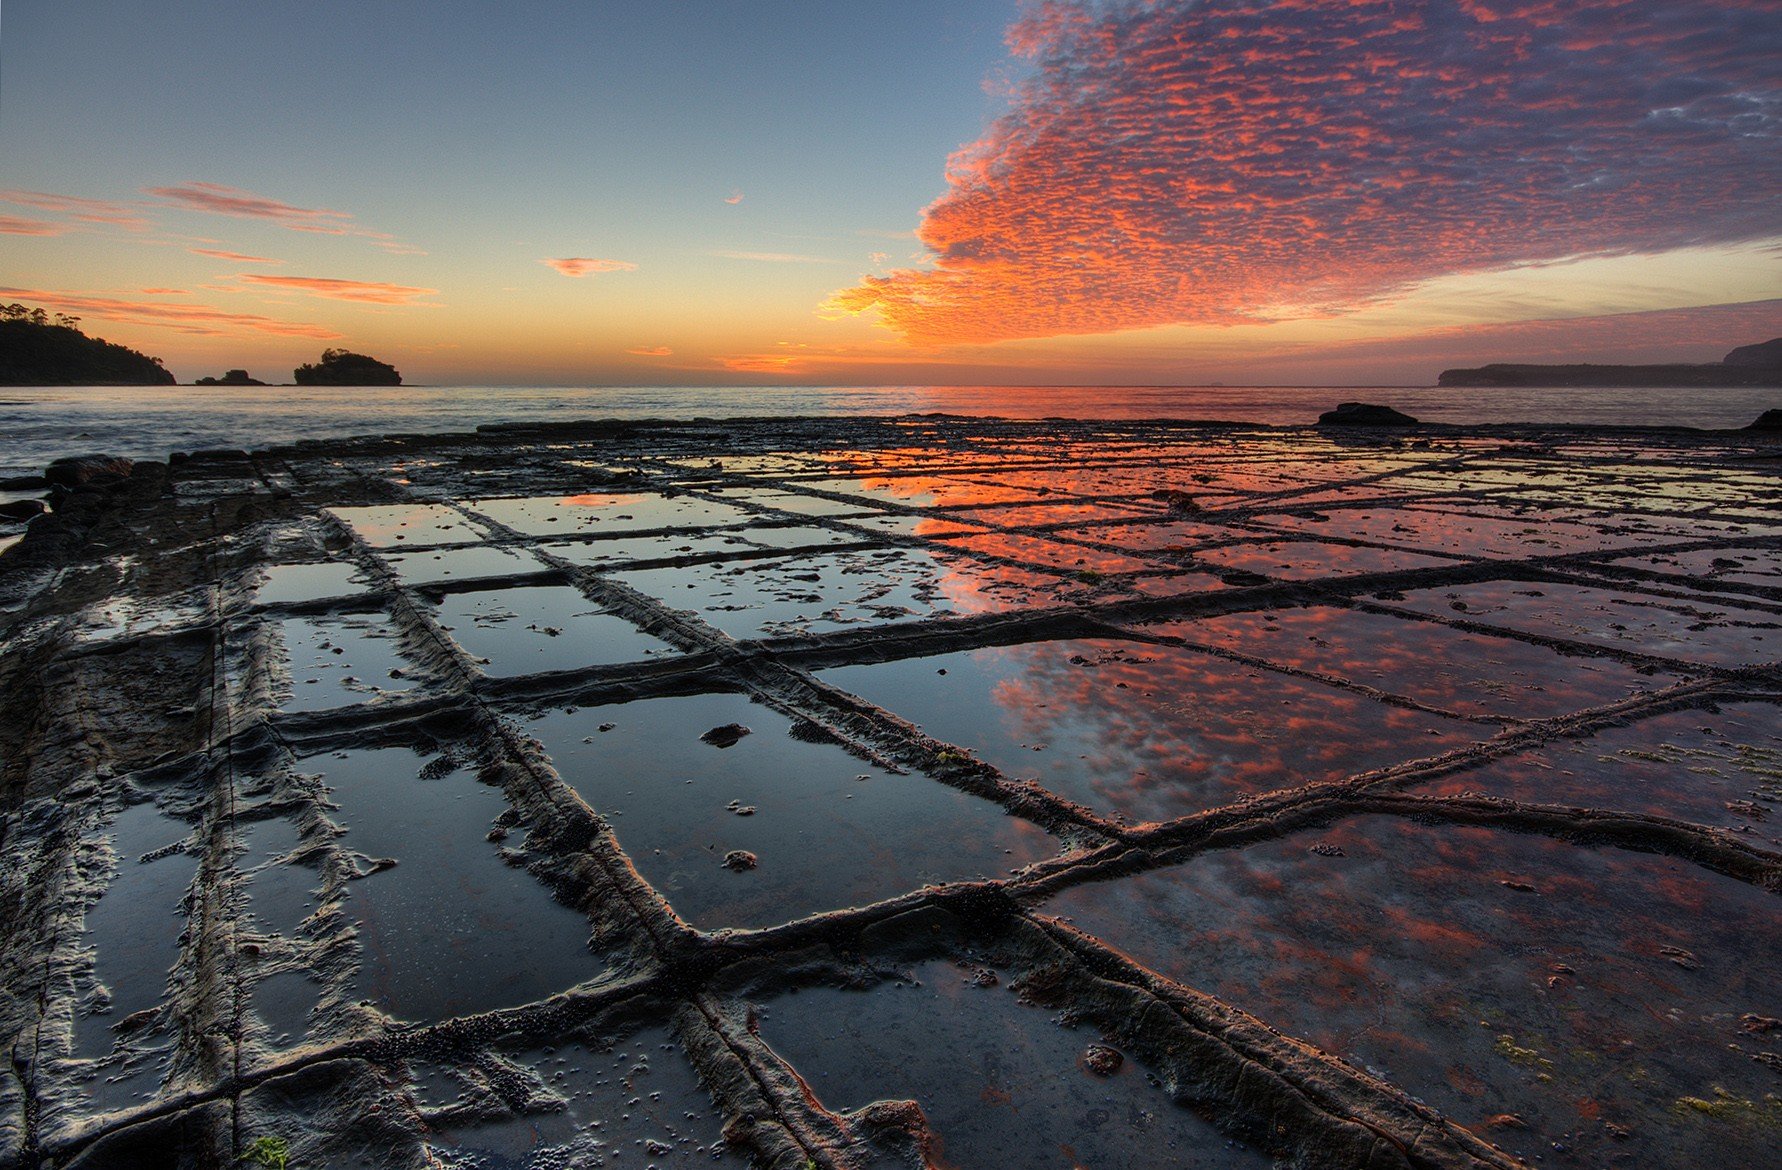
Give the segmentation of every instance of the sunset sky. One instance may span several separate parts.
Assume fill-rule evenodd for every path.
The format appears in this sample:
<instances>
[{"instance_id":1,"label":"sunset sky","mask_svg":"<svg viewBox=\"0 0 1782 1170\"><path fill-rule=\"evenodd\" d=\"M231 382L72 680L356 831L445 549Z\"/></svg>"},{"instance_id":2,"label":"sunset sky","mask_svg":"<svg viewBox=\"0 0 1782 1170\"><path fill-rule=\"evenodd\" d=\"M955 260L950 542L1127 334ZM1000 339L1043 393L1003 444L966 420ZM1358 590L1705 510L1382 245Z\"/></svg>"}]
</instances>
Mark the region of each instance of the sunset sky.
<instances>
[{"instance_id":1,"label":"sunset sky","mask_svg":"<svg viewBox=\"0 0 1782 1170\"><path fill-rule=\"evenodd\" d=\"M1446 366L1493 361L1714 361L1731 346L1782 335L1782 4L1434 0L1428 3L901 2L493 3L449 0L307 0L300 4L9 0L0 11L0 298L79 315L84 330L162 357L182 381L240 366L271 382L333 345L388 359L412 382L445 384L1422 383Z\"/></svg>"}]
</instances>

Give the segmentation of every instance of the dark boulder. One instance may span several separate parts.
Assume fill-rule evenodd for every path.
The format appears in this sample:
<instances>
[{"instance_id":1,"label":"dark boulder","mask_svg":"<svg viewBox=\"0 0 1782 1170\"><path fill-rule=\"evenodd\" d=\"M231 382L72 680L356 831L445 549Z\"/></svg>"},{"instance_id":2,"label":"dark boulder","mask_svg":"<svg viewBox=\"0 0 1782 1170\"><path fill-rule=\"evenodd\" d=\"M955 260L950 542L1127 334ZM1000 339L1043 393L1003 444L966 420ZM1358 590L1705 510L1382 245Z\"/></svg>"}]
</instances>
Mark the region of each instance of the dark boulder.
<instances>
[{"instance_id":1,"label":"dark boulder","mask_svg":"<svg viewBox=\"0 0 1782 1170\"><path fill-rule=\"evenodd\" d=\"M0 479L0 490L37 490L49 487L47 479L40 475L27 475Z\"/></svg>"},{"instance_id":2,"label":"dark boulder","mask_svg":"<svg viewBox=\"0 0 1782 1170\"><path fill-rule=\"evenodd\" d=\"M1773 408L1767 410L1745 428L1751 430L1782 431L1782 408Z\"/></svg>"},{"instance_id":3,"label":"dark boulder","mask_svg":"<svg viewBox=\"0 0 1782 1170\"><path fill-rule=\"evenodd\" d=\"M43 501L38 499L25 499L13 501L0 502L0 519L12 521L26 521L46 511L47 507Z\"/></svg>"},{"instance_id":4,"label":"dark boulder","mask_svg":"<svg viewBox=\"0 0 1782 1170\"><path fill-rule=\"evenodd\" d=\"M1325 412L1319 416L1318 425L1369 426L1406 426L1417 425L1418 420L1392 408L1380 405L1350 402L1341 404L1334 410Z\"/></svg>"},{"instance_id":5,"label":"dark boulder","mask_svg":"<svg viewBox=\"0 0 1782 1170\"><path fill-rule=\"evenodd\" d=\"M129 476L134 465L131 459L99 454L59 458L51 463L43 476L51 487L74 488L97 481Z\"/></svg>"}]
</instances>

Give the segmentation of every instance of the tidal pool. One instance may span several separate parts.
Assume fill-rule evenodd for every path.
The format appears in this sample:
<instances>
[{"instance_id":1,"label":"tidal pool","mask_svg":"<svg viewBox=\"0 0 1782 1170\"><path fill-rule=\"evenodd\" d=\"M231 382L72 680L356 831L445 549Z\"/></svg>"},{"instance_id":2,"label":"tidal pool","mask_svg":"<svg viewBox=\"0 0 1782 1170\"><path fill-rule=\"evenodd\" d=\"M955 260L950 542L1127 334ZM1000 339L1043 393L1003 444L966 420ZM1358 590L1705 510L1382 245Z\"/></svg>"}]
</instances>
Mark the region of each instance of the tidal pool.
<instances>
[{"instance_id":1,"label":"tidal pool","mask_svg":"<svg viewBox=\"0 0 1782 1170\"><path fill-rule=\"evenodd\" d=\"M1058 795L1132 822L1164 820L1230 803L1239 797L1324 780L1436 754L1489 735L1458 720L1388 705L1359 694L1180 648L1113 640L1072 640L993 648L826 670L819 677L915 723L932 737L964 748L1014 778L1032 777Z\"/></svg>"},{"instance_id":2,"label":"tidal pool","mask_svg":"<svg viewBox=\"0 0 1782 1170\"><path fill-rule=\"evenodd\" d=\"M1056 851L1056 843L1042 830L984 801L917 774L896 776L830 743L808 743L791 735L791 720L738 694L709 694L554 712L527 722L524 729L543 743L558 771L592 808L609 819L633 864L688 922L703 928L768 926L827 910L870 903L934 882L1000 876ZM726 748L701 740L709 730L736 724L751 730ZM724 867L733 850L755 854L757 865L741 873Z\"/></svg>"}]
</instances>

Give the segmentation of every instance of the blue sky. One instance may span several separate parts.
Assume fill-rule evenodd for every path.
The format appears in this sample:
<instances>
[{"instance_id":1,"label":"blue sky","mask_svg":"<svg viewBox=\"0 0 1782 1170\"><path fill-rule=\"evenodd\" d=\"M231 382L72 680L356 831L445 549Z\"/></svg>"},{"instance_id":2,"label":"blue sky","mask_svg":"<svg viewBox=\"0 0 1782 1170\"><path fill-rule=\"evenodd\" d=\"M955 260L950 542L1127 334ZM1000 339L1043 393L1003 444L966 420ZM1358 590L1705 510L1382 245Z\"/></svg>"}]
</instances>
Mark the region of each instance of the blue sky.
<instances>
[{"instance_id":1,"label":"blue sky","mask_svg":"<svg viewBox=\"0 0 1782 1170\"><path fill-rule=\"evenodd\" d=\"M1755 157L1775 156L1777 78L1760 25L1727 50L1701 47L1762 8L1680 3L1639 68L1663 74L1700 140L1653 138L1639 223L1601 206L1492 208L1489 262L1405 243L1480 212L1467 184L1432 171L1405 184L1389 218L1341 207L1300 234L1297 219L1240 214L1258 198L1278 208L1307 187L1326 206L1404 154L1456 139L1508 155L1571 134L1580 153L1624 142L1613 100L1547 127L1533 76L1510 95L1526 116L1485 124L1458 105L1413 127L1366 87L1317 92L1282 68L1276 94L1222 65L1290 39L1317 77L1348 76L1390 54L1400 75L1458 46L1489 60L1492 49L1464 39L1508 27L1479 0L1447 4L1419 30L1254 5L1212 37L1225 5L1113 2L843 4L83 3L12 0L0 13L0 274L0 296L76 313L88 330L162 356L184 378L244 365L276 375L331 343L391 357L417 380L521 383L791 381L1428 381L1446 356L1508 359L1601 356L1644 336L1637 314L1695 312L1660 357L1685 358L1782 330L1778 205L1726 173L1701 178L1695 206L1729 208L1699 240L1654 233L1708 155L1744 115L1711 104L1756 91ZM1612 60L1587 47L1599 24L1579 17L1540 68L1587 93L1621 93ZM1395 141L1397 152L1322 147L1311 166L1292 143L1325 139L1333 102L1353 106L1355 143ZM949 155L995 161L979 174L949 173ZM1289 123L1245 114L1278 96Z\"/></svg>"}]
</instances>

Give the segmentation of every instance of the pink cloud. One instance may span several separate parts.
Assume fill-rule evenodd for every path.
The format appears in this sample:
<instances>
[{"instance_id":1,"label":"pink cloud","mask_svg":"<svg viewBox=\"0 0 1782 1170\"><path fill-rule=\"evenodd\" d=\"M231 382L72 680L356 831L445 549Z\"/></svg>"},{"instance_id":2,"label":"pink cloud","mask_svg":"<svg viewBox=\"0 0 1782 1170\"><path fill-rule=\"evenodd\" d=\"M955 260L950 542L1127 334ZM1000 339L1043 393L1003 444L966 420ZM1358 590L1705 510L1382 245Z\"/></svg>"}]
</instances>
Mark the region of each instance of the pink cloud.
<instances>
[{"instance_id":1,"label":"pink cloud","mask_svg":"<svg viewBox=\"0 0 1782 1170\"><path fill-rule=\"evenodd\" d=\"M139 291L145 295L190 295L188 290L174 288L154 287L140 289Z\"/></svg>"},{"instance_id":2,"label":"pink cloud","mask_svg":"<svg viewBox=\"0 0 1782 1170\"><path fill-rule=\"evenodd\" d=\"M664 346L649 346L629 349L625 352L633 355L649 357L663 357L672 356L673 352L671 348Z\"/></svg>"},{"instance_id":3,"label":"pink cloud","mask_svg":"<svg viewBox=\"0 0 1782 1170\"><path fill-rule=\"evenodd\" d=\"M1767 238L1782 229L1781 25L1770 2L1575 5L1554 0L1436 0L1420 5L1281 3L1231 6L1164 0L1091 3L1039 0L1010 31L1009 44L1033 69L1012 91L1009 112L947 163L947 191L924 211L918 234L932 262L863 279L831 300L842 311L872 310L912 342L939 344L1105 332L1178 323L1230 324L1344 312L1438 276L1588 254L1627 254Z\"/></svg>"},{"instance_id":4,"label":"pink cloud","mask_svg":"<svg viewBox=\"0 0 1782 1170\"><path fill-rule=\"evenodd\" d=\"M566 276L579 278L592 274L637 270L637 265L628 261L579 257L546 258L539 261Z\"/></svg>"},{"instance_id":5,"label":"pink cloud","mask_svg":"<svg viewBox=\"0 0 1782 1170\"><path fill-rule=\"evenodd\" d=\"M270 220L287 226L343 223L353 218L347 213L327 209L303 208L225 185L200 181L192 181L182 185L146 188L145 193L158 196L180 208L208 213Z\"/></svg>"},{"instance_id":6,"label":"pink cloud","mask_svg":"<svg viewBox=\"0 0 1782 1170\"><path fill-rule=\"evenodd\" d=\"M724 202L730 205L736 205L741 203L744 199L744 194L739 190L733 190L729 196L725 197Z\"/></svg>"},{"instance_id":7,"label":"pink cloud","mask_svg":"<svg viewBox=\"0 0 1782 1170\"><path fill-rule=\"evenodd\" d=\"M273 265L282 265L284 260L251 255L230 251L200 248L187 249L194 254L239 263L253 263Z\"/></svg>"},{"instance_id":8,"label":"pink cloud","mask_svg":"<svg viewBox=\"0 0 1782 1170\"><path fill-rule=\"evenodd\" d=\"M0 200L40 210L65 214L78 221L118 226L134 231L147 230L151 225L138 208L123 203L58 194L15 189L0 191Z\"/></svg>"},{"instance_id":9,"label":"pink cloud","mask_svg":"<svg viewBox=\"0 0 1782 1170\"><path fill-rule=\"evenodd\" d=\"M53 236L61 234L66 230L63 226L43 221L4 215L0 215L0 233L40 236Z\"/></svg>"},{"instance_id":10,"label":"pink cloud","mask_svg":"<svg viewBox=\"0 0 1782 1170\"><path fill-rule=\"evenodd\" d=\"M209 335L246 331L333 341L344 336L323 326L284 321L258 315L227 312L205 305L140 302L38 289L0 288L0 295L43 304L59 311L76 313L94 318L169 329L184 333Z\"/></svg>"},{"instance_id":11,"label":"pink cloud","mask_svg":"<svg viewBox=\"0 0 1782 1170\"><path fill-rule=\"evenodd\" d=\"M244 274L235 278L244 283L293 291L315 297L387 305L411 304L419 297L436 295L438 290L379 282L366 282L341 279Z\"/></svg>"}]
</instances>

